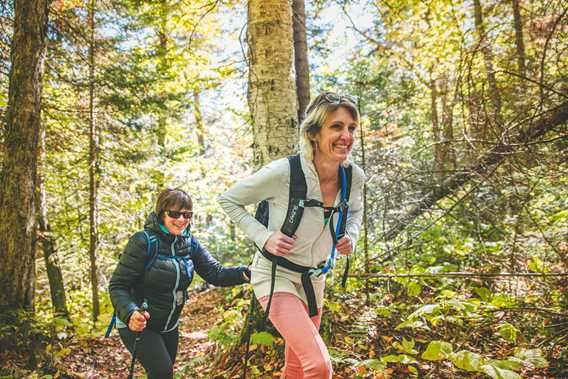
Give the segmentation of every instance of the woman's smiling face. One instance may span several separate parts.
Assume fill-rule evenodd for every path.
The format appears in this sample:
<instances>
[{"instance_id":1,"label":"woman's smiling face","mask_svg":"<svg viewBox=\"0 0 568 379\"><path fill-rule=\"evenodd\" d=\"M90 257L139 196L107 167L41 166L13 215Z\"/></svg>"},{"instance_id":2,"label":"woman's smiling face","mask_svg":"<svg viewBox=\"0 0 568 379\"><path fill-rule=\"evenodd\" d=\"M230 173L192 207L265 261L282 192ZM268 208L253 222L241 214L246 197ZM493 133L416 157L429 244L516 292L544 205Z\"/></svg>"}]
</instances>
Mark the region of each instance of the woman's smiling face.
<instances>
[{"instance_id":1,"label":"woman's smiling face","mask_svg":"<svg viewBox=\"0 0 568 379\"><path fill-rule=\"evenodd\" d=\"M170 216L170 210L166 210L164 213L163 220L164 225L171 235L181 235L191 222L191 216L188 218L184 218L188 215L192 214L192 210L184 208L180 210L171 210L173 216L179 216L176 218Z\"/></svg>"},{"instance_id":2,"label":"woman's smiling face","mask_svg":"<svg viewBox=\"0 0 568 379\"><path fill-rule=\"evenodd\" d=\"M315 158L327 160L336 161L340 163L346 160L353 146L354 140L354 134L357 128L357 124L349 111L345 108L341 106L328 115L323 124L318 134L313 137L316 144L315 152Z\"/></svg>"}]
</instances>

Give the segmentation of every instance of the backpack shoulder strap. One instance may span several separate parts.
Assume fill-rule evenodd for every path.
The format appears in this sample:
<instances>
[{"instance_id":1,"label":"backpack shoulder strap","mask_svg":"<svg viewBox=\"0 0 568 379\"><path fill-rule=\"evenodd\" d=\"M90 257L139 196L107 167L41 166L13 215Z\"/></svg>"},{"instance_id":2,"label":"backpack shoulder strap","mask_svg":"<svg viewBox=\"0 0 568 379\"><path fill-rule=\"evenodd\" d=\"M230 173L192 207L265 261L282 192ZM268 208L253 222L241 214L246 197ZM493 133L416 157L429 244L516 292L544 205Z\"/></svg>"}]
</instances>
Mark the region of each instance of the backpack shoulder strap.
<instances>
[{"instance_id":1,"label":"backpack shoulder strap","mask_svg":"<svg viewBox=\"0 0 568 379\"><path fill-rule=\"evenodd\" d=\"M341 199L341 207L342 215L341 222L337 239L338 239L345 235L346 226L348 210L349 208L348 203L350 196L352 180L352 176L353 168L351 164L346 168L340 168L344 171L341 176L341 179L345 178L345 183L341 182L342 188L345 184L345 195ZM344 191L342 190L342 196Z\"/></svg>"},{"instance_id":2,"label":"backpack shoulder strap","mask_svg":"<svg viewBox=\"0 0 568 379\"><path fill-rule=\"evenodd\" d=\"M353 167L351 164L346 168L345 167L346 181L346 196L345 200L348 201L349 201L352 183L352 179Z\"/></svg>"},{"instance_id":3,"label":"backpack shoulder strap","mask_svg":"<svg viewBox=\"0 0 568 379\"><path fill-rule=\"evenodd\" d=\"M304 201L306 200L307 190L307 186L305 176L301 164L300 154L292 155L287 157L290 167L290 176L289 197L287 213L281 229L282 233L288 236L292 237L296 231L298 227L302 217L304 209Z\"/></svg>"},{"instance_id":4,"label":"backpack shoulder strap","mask_svg":"<svg viewBox=\"0 0 568 379\"><path fill-rule=\"evenodd\" d=\"M158 252L158 239L156 235L145 230L143 232L146 239L147 245L146 259L144 267L145 271L149 269L155 260L157 256ZM116 323L117 318L115 310L105 333L105 337L108 338L110 335Z\"/></svg>"},{"instance_id":5,"label":"backpack shoulder strap","mask_svg":"<svg viewBox=\"0 0 568 379\"><path fill-rule=\"evenodd\" d=\"M146 257L145 270L148 270L152 265L157 257L158 253L159 243L157 236L153 233L145 230L143 232L147 240L147 252Z\"/></svg>"}]
</instances>

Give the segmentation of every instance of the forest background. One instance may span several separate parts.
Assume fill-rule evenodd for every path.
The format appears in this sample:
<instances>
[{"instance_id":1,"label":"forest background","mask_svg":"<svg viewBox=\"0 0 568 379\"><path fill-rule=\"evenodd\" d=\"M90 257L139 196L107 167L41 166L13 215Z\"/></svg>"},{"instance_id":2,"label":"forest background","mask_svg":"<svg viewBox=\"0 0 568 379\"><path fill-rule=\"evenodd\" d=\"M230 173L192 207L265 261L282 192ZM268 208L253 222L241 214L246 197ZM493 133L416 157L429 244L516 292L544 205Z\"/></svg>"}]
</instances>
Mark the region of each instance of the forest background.
<instances>
[{"instance_id":1,"label":"forest background","mask_svg":"<svg viewBox=\"0 0 568 379\"><path fill-rule=\"evenodd\" d=\"M5 377L116 377L124 374L128 358L122 358L122 368L110 367L124 351L114 336L110 342L101 337L113 311L106 290L109 277L130 234L141 228L158 190L164 186L185 188L195 198L195 235L225 264L247 263L255 249L220 210L215 198L232 184L274 158L292 153L307 99L326 89L356 96L363 116L353 159L366 171L364 226L345 291L338 285L342 262L328 285L322 332L332 355L336 377L417 377L568 378L568 178L567 174L568 66L568 2L561 0L429 0L356 1L122 0L6 0L0 6L0 258L0 376ZM209 318L204 349L192 355L184 351L177 364L179 377L240 377L246 359L250 377L277 377L282 360L282 340L275 336L248 328L257 315L249 311L250 287L208 291L216 300L202 313ZM189 334L192 330L193 309L184 320ZM245 339L252 334L251 353L245 354Z\"/></svg>"}]
</instances>

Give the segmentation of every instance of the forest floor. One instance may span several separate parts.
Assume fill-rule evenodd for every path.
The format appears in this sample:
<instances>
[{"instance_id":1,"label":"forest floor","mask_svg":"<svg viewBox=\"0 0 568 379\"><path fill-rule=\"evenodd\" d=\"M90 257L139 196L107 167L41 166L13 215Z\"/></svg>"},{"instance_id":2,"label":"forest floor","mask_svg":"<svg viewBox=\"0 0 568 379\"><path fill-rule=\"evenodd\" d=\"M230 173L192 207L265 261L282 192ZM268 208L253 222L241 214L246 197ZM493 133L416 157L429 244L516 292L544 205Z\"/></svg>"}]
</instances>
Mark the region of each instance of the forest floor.
<instances>
[{"instance_id":1,"label":"forest floor","mask_svg":"<svg viewBox=\"0 0 568 379\"><path fill-rule=\"evenodd\" d=\"M208 362L214 343L210 341L207 334L208 330L222 319L222 310L216 306L224 300L222 292L214 289L210 289L205 291L192 293L180 319L180 340L175 369L176 377L193 378L211 378L207 365L193 367L192 372L187 372L187 362ZM69 352L59 367L63 377L76 378L127 378L131 359L131 355L121 343L120 338L115 330L109 339L103 336L75 341L67 345ZM145 378L143 369L138 362L135 371L135 378ZM184 371L184 374L180 374L180 370Z\"/></svg>"},{"instance_id":2,"label":"forest floor","mask_svg":"<svg viewBox=\"0 0 568 379\"><path fill-rule=\"evenodd\" d=\"M467 325L447 329L441 326L430 332L394 329L400 322L402 316L395 314L377 317L378 304L365 305L363 297L355 293L347 294L330 293L327 299L326 310L320 331L330 350L334 369L334 379L364 379L425 377L432 378L473 379L488 378L483 374L458 370L446 360L435 362L414 359L420 356L413 346L405 346L412 341L428 341L441 338L440 333L454 335L463 347L474 349L483 345L492 346L491 350L496 357L507 357L516 345L500 342L495 338L493 330L484 324L473 329ZM245 346L231 350L238 338L249 297L243 287L239 293L231 293L224 289L211 289L192 293L180 320L180 340L175 369L176 378L234 379L242 377ZM48 351L52 362L40 372L41 362L36 371L20 376L18 367L22 367L21 355L0 349L0 378L57 379L127 378L132 355L121 344L118 334L115 330L109 339L101 335L94 337L69 337L57 348ZM282 338L273 338L271 346L260 344L251 344L247 378L277 378L281 376L283 342ZM546 355L560 375L550 375L550 371L544 368L526 368L515 378L552 379L566 378L562 356L558 351L546 351ZM135 370L135 378L145 378L143 369L138 363ZM389 359L390 364L381 369L378 355ZM386 305L392 300L389 294L384 299ZM416 305L409 305L413 311ZM492 376L506 378L510 376Z\"/></svg>"}]
</instances>

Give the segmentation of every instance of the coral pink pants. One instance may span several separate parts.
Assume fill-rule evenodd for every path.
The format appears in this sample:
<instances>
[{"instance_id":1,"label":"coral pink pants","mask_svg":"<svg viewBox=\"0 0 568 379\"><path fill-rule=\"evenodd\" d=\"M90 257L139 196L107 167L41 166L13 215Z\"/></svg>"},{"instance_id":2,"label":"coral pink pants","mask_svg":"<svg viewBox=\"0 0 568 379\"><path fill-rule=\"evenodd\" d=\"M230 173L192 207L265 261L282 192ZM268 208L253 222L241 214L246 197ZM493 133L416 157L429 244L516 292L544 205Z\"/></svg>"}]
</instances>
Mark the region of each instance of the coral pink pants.
<instances>
[{"instance_id":1,"label":"coral pink pants","mask_svg":"<svg viewBox=\"0 0 568 379\"><path fill-rule=\"evenodd\" d=\"M285 339L285 362L282 379L330 379L332 375L332 367L328 351L318 331L321 321L322 309L318 309L318 315L310 318L306 304L296 296L290 293L282 292L273 293L272 302L269 317L276 328ZM265 310L268 301L268 296L264 296L258 300Z\"/></svg>"}]
</instances>

